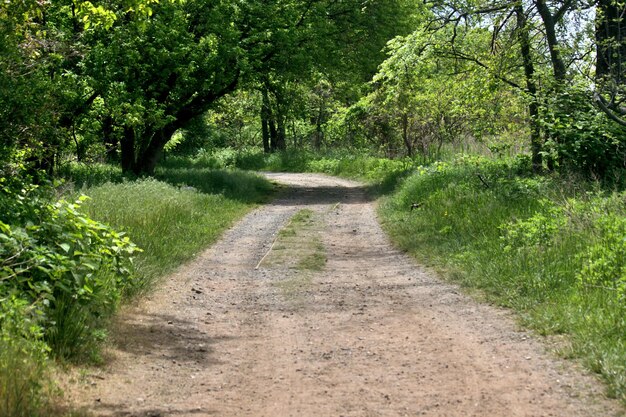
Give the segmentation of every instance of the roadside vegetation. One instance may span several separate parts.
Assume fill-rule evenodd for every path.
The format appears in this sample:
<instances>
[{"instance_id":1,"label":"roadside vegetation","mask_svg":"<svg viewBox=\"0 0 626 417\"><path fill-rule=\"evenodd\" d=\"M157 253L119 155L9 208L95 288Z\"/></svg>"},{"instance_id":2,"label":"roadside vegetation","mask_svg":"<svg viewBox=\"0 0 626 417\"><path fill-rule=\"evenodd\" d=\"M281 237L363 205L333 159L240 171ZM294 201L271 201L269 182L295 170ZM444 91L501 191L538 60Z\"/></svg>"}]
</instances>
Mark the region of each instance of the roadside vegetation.
<instances>
[{"instance_id":1,"label":"roadside vegetation","mask_svg":"<svg viewBox=\"0 0 626 417\"><path fill-rule=\"evenodd\" d=\"M0 222L1 260L0 293L0 415L9 417L71 415L70 411L57 407L58 393L49 375L50 361L99 364L101 342L106 339L108 321L119 305L154 288L158 280L214 242L224 230L253 207L267 199L272 194L272 184L257 176L236 170L177 169L159 171L159 180L126 178L114 166L90 166L87 174L84 166L68 167L65 172L66 179L54 187L50 184L22 188L17 194L9 195L20 187L8 183L3 189L3 209L13 217Z\"/></svg>"},{"instance_id":2,"label":"roadside vegetation","mask_svg":"<svg viewBox=\"0 0 626 417\"><path fill-rule=\"evenodd\" d=\"M460 285L475 290L489 301L516 310L523 325L552 338L556 351L564 357L578 359L607 382L609 395L626 401L626 200L626 192L605 190L596 183L559 175L534 176L526 159L495 160L481 157L460 157L448 162L441 162L418 168L389 196L383 199L380 210L385 228L400 247Z\"/></svg>"},{"instance_id":3,"label":"roadside vegetation","mask_svg":"<svg viewBox=\"0 0 626 417\"><path fill-rule=\"evenodd\" d=\"M479 290L494 302L516 309L527 324L543 334L563 335L562 355L581 358L606 379L614 396L625 399L625 256L624 191L626 184L626 30L622 30L626 8L621 2L532 1L304 0L226 2L206 0L54 1L5 1L0 10L0 232L0 416L50 416L48 405L54 396L45 376L49 361L98 361L97 343L106 338L106 322L124 300L148 290L164 275L211 243L232 222L271 193L271 185L245 170L325 172L370 181L372 196L386 195L380 208L388 230L400 246L462 284Z\"/></svg>"}]
</instances>

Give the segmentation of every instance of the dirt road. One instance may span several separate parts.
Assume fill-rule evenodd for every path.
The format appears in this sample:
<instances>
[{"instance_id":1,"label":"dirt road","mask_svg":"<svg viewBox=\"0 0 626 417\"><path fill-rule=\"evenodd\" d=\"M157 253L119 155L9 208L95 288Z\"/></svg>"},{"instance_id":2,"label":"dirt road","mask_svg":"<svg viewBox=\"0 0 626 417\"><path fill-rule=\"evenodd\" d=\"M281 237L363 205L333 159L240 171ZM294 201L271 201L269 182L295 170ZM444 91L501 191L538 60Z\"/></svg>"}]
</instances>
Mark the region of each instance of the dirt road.
<instances>
[{"instance_id":1,"label":"dirt road","mask_svg":"<svg viewBox=\"0 0 626 417\"><path fill-rule=\"evenodd\" d=\"M103 370L89 370L69 391L70 400L98 415L147 417L190 416L619 416L625 409L601 396L602 389L594 379L547 355L542 344L518 328L506 312L476 303L416 265L410 258L392 247L376 221L374 206L358 183L318 175L302 174L267 174L272 179L290 185L276 201L251 213L234 227L219 242L173 276L144 303L126 310L120 318L109 363ZM300 214L300 223L289 222L294 214Z\"/></svg>"}]
</instances>

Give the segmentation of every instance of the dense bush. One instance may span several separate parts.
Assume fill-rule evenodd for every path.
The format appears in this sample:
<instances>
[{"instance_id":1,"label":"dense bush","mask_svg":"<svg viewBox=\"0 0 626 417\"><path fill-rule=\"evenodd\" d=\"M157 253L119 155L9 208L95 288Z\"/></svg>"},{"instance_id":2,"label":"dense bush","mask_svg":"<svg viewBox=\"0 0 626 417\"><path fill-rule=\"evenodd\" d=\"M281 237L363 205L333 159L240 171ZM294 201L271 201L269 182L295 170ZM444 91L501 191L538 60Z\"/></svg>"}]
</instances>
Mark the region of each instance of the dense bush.
<instances>
[{"instance_id":1,"label":"dense bush","mask_svg":"<svg viewBox=\"0 0 626 417\"><path fill-rule=\"evenodd\" d=\"M576 86L572 86L543 98L541 107L540 124L545 131L548 138L545 148L546 156L554 160L564 168L581 172L594 178L614 181L613 177L626 167L626 144L624 140L626 129L618 124L612 121L599 109L593 103L592 93L585 88Z\"/></svg>"},{"instance_id":2,"label":"dense bush","mask_svg":"<svg viewBox=\"0 0 626 417\"><path fill-rule=\"evenodd\" d=\"M581 256L583 260L583 266L578 276L581 285L592 290L596 288L605 289L615 293L626 309L626 220L622 215L608 214L600 217L596 222L598 237L594 243L589 246Z\"/></svg>"},{"instance_id":3,"label":"dense bush","mask_svg":"<svg viewBox=\"0 0 626 417\"><path fill-rule=\"evenodd\" d=\"M75 327L77 322L82 323L75 336L89 338L89 329L102 317L113 311L124 288L132 283L130 258L138 249L128 238L105 225L89 218L78 210L86 197L82 197L72 204L63 200L53 202L35 188L14 191L5 187L2 191L2 200L11 200L12 212L0 221L0 297L16 296L31 304L41 316L40 323L44 330L46 340L55 348L65 344L66 332L69 326ZM72 309L71 320L61 320L57 313L68 308ZM75 352L71 349L59 349L54 351L63 356L72 356ZM78 348L77 342L70 343Z\"/></svg>"}]
</instances>

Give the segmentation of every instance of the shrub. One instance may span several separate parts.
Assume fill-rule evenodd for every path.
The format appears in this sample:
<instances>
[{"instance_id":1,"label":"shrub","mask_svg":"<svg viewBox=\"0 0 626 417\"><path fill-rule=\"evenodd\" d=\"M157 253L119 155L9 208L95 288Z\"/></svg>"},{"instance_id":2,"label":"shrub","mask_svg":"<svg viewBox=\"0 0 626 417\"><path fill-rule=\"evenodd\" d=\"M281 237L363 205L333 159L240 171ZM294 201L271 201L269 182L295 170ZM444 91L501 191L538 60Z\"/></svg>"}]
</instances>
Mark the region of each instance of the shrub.
<instances>
[{"instance_id":1,"label":"shrub","mask_svg":"<svg viewBox=\"0 0 626 417\"><path fill-rule=\"evenodd\" d=\"M64 306L71 302L73 318L80 312L84 317L82 332L89 333L89 327L99 319L113 311L125 287L132 284L131 257L138 249L128 238L105 225L95 221L80 212L80 206L87 197L82 197L72 204L63 200L53 203L37 192L26 193L25 189L15 192L4 188L3 198L12 198L15 203L12 216L6 216L5 221L0 221L0 297L6 297L14 294L27 301L41 316L41 323L47 340L55 345L56 341L65 338L66 325L77 326L74 320L60 320L59 311L67 311ZM67 356L74 354L75 350L59 352L55 348L55 353ZM80 345L78 341L70 343L78 349Z\"/></svg>"},{"instance_id":2,"label":"shrub","mask_svg":"<svg viewBox=\"0 0 626 417\"><path fill-rule=\"evenodd\" d=\"M583 263L582 269L578 275L579 284L585 288L592 288L607 289L614 292L621 300L626 302L626 220L623 216L605 215L598 219L596 224L600 235L598 241L589 247L586 252L582 255Z\"/></svg>"},{"instance_id":3,"label":"shrub","mask_svg":"<svg viewBox=\"0 0 626 417\"><path fill-rule=\"evenodd\" d=\"M624 140L625 129L617 124L609 120L607 116L593 105L592 93L585 87L575 85L561 90L558 94L551 94L544 98L541 108L541 115L539 122L550 138L546 147L546 153L565 167L601 179L610 179L611 175L625 168L624 162L626 158L626 144Z\"/></svg>"},{"instance_id":4,"label":"shrub","mask_svg":"<svg viewBox=\"0 0 626 417\"><path fill-rule=\"evenodd\" d=\"M517 249L528 248L538 248L550 246L558 233L567 223L567 219L562 208L558 207L549 200L544 199L539 201L541 209L530 217L526 219L509 221L500 227L502 233L501 238L505 252Z\"/></svg>"}]
</instances>

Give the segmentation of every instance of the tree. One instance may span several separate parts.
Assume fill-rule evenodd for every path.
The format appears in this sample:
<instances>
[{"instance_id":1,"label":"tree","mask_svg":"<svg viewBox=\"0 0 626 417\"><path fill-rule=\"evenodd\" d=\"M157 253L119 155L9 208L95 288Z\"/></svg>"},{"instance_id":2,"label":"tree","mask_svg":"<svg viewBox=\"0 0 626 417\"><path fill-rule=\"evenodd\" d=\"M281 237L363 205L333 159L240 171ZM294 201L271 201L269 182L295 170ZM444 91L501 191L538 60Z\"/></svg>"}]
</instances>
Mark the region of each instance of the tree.
<instances>
[{"instance_id":1,"label":"tree","mask_svg":"<svg viewBox=\"0 0 626 417\"><path fill-rule=\"evenodd\" d=\"M242 27L246 28L247 44L250 49L252 71L248 72L247 83L250 88L257 88L264 99L259 112L262 126L264 150L269 151L285 148L289 115L298 115L313 122L312 140L315 146L320 146L323 135L323 127L329 116L317 94L310 95L315 102L309 109L313 113L306 115L299 111L292 111L291 106L300 106L302 101L295 96L302 93L301 88L319 92L320 85L327 84L327 90L355 101L358 96L350 91L359 91L364 84L375 72L376 67L384 57L381 49L392 36L408 32L414 15L413 7L417 8L416 2L408 0L385 0L369 2L365 6L354 0L339 2L327 0L278 2L260 7L258 3L248 2L242 13Z\"/></svg>"}]
</instances>

